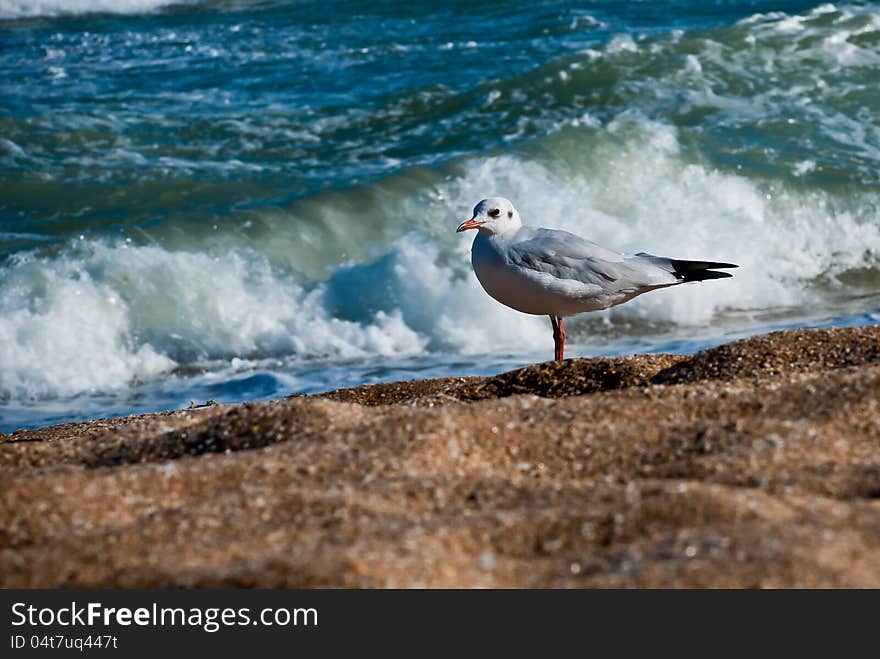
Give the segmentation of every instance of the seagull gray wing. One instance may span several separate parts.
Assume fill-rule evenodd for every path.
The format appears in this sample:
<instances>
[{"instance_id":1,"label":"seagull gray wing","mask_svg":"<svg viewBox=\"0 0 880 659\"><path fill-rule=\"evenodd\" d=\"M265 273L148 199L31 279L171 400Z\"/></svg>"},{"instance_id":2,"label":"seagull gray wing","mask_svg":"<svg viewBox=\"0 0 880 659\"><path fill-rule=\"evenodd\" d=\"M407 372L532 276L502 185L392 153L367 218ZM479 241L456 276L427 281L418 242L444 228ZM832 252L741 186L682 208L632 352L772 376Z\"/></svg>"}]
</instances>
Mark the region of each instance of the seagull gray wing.
<instances>
[{"instance_id":1,"label":"seagull gray wing","mask_svg":"<svg viewBox=\"0 0 880 659\"><path fill-rule=\"evenodd\" d=\"M530 229L519 232L506 251L510 264L528 271L545 274L561 280L570 280L608 292L636 291L648 287L664 286L678 283L678 279L669 271L650 259L613 251L566 231L546 229Z\"/></svg>"}]
</instances>

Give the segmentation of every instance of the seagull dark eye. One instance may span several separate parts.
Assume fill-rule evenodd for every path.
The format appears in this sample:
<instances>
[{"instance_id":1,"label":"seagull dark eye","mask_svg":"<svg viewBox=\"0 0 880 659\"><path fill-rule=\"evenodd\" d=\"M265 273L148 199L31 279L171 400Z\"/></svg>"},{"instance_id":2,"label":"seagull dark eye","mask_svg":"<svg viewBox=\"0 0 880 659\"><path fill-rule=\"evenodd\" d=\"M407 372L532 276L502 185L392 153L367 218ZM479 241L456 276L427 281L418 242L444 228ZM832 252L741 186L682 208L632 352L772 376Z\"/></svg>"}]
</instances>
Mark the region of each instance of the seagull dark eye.
<instances>
[{"instance_id":1,"label":"seagull dark eye","mask_svg":"<svg viewBox=\"0 0 880 659\"><path fill-rule=\"evenodd\" d=\"M496 208L489 211L488 214L491 217L498 217L500 214L500 209Z\"/></svg>"},{"instance_id":2,"label":"seagull dark eye","mask_svg":"<svg viewBox=\"0 0 880 659\"><path fill-rule=\"evenodd\" d=\"M508 217L511 218L512 218L513 212L514 211L510 210L508 212Z\"/></svg>"}]
</instances>

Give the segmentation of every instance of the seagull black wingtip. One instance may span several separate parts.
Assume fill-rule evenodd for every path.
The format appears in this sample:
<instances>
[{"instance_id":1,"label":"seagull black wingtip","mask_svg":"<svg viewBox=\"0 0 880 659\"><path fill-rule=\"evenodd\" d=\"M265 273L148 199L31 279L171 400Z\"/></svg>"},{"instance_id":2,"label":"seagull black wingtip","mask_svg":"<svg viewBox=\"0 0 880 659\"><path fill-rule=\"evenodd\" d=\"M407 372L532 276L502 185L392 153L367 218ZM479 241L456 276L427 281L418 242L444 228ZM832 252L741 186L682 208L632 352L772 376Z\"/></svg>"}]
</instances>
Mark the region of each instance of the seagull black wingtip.
<instances>
[{"instance_id":1,"label":"seagull black wingtip","mask_svg":"<svg viewBox=\"0 0 880 659\"><path fill-rule=\"evenodd\" d=\"M673 275L684 282L709 280L714 279L728 278L734 276L730 273L715 271L719 269L739 268L737 264L718 262L694 261L671 259L671 263L673 267Z\"/></svg>"}]
</instances>

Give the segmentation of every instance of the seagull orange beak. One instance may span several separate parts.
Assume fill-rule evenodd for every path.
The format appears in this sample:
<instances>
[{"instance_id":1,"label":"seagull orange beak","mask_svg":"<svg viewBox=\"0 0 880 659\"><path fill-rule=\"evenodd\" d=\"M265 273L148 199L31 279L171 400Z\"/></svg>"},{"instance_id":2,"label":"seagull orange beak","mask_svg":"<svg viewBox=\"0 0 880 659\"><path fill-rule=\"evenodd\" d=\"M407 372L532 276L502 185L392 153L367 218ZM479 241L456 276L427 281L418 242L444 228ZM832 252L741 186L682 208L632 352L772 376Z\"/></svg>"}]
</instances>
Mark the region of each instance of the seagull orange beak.
<instances>
[{"instance_id":1,"label":"seagull orange beak","mask_svg":"<svg viewBox=\"0 0 880 659\"><path fill-rule=\"evenodd\" d=\"M455 232L461 232L466 231L472 229L477 229L486 222L480 222L475 220L475 218L472 218L460 224Z\"/></svg>"}]
</instances>

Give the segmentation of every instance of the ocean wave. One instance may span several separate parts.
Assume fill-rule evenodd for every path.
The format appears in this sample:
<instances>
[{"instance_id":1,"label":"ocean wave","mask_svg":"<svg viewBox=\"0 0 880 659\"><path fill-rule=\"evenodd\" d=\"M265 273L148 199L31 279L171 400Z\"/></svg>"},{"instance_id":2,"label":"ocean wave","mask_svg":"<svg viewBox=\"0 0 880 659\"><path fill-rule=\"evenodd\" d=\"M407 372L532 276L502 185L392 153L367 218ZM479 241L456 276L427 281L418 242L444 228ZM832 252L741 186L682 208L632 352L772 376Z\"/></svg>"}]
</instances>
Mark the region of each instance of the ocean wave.
<instances>
[{"instance_id":1,"label":"ocean wave","mask_svg":"<svg viewBox=\"0 0 880 659\"><path fill-rule=\"evenodd\" d=\"M113 390L169 372L176 367L224 359L278 355L353 357L414 352L423 348L423 341L402 323L398 314L377 313L359 324L329 317L320 306L320 294L305 292L287 278L272 271L265 258L242 249L217 258L190 252L171 252L158 247L83 241L52 260L19 254L0 276L0 364L0 397L22 399L46 398Z\"/></svg>"},{"instance_id":2,"label":"ocean wave","mask_svg":"<svg viewBox=\"0 0 880 659\"><path fill-rule=\"evenodd\" d=\"M533 154L482 156L462 161L449 175L426 179L414 175L388 184L381 202L362 205L363 189L323 197L319 208L339 226L384 226L386 238L355 258L332 267L325 277L312 279L270 260L272 242L300 243L299 259L340 250L330 239L303 241L303 225L279 219L262 237L228 235L223 247L197 252L194 245L141 245L104 239L74 241L56 254L32 252L13 255L0 273L0 395L8 399L35 399L117 389L182 368L211 369L235 359L338 360L436 353L526 354L547 348L547 319L522 315L496 303L483 293L468 264L470 236L454 234L454 228L480 197L499 193L512 199L527 223L567 229L617 249L739 262L733 280L683 286L646 295L607 312L585 315L570 323L574 342L626 335L628 325L689 327L691 334L749 322L753 315L782 308L814 310L854 291L839 279L855 269L879 273L880 235L876 194L843 199L794 187L770 186L690 160L674 126L627 112L602 127L569 129L547 140Z\"/></svg>"},{"instance_id":3,"label":"ocean wave","mask_svg":"<svg viewBox=\"0 0 880 659\"><path fill-rule=\"evenodd\" d=\"M469 237L452 233L478 199L495 193L511 198L527 223L568 229L616 249L739 262L734 279L657 291L609 311L577 317L568 325L574 345L618 345L615 341L680 332L691 337L828 314L855 299L864 313L880 286L880 123L876 89L880 19L876 4L826 5L798 14L766 13L703 29L613 33L613 24L590 21L576 48L527 51L531 64L455 81L445 73L478 52L477 43L409 37L405 28L391 42L358 48L300 20L285 6L258 22L207 12L204 26L154 24L147 30L58 31L33 39L26 30L6 30L20 42L0 54L17 97L42 100L23 116L11 111L0 119L0 174L7 217L27 218L0 233L5 260L0 268L0 400L28 401L125 390L134 383L171 380L194 373L224 379L243 364L325 364L445 356L464 361L547 353L548 321L510 311L484 295L469 266ZM61 2L0 0L0 16L28 16L97 11L152 11L172 3L146 0ZM319 98L288 73L309 65L305 86L318 79L344 87ZM101 103L111 68L127 81ZM367 65L378 70L362 98L357 78ZM134 79L148 81L149 94L128 93ZM539 38L525 30L520 45ZM77 106L85 88L93 100ZM419 76L402 83L412 65ZM224 70L241 76L227 83Z\"/></svg>"},{"instance_id":4,"label":"ocean wave","mask_svg":"<svg viewBox=\"0 0 880 659\"><path fill-rule=\"evenodd\" d=\"M49 44L34 42L27 63L15 62L17 93L52 98L66 110L33 117L5 117L1 123L0 159L14 175L36 171L59 182L140 183L172 178L216 181L271 180L284 189L306 194L327 185L342 186L382 178L393 172L515 147L576 125L608 121L628 109L676 126L720 166L735 158L748 175L877 184L880 170L880 102L873 92L880 55L880 12L875 5L825 5L801 14L759 14L729 25L643 34L635 31L597 35L594 28L575 28L571 38L589 45L501 75L463 77L457 84L447 76L423 72L407 87L400 80L426 60L438 71L459 67L460 49L443 50L435 41L370 44L366 53L331 38L324 26L305 26L285 15L285 28L275 35L267 25L245 26L231 19L211 30L159 25L147 33L123 31L58 33ZM110 58L137 85L150 85L151 92L103 110L102 104L68 105L83 84L100 94L103 79L91 79L84 63ZM234 79L253 79L254 102L247 88L223 82L217 70L235 70ZM366 66L379 70L367 88L358 86L357 71ZM105 3L120 8L152 5L157 0L134 0L129 4ZM316 78L328 87L324 100L310 87ZM149 200L127 199L128 206L153 203ZM11 180L9 195L15 200L17 185ZM82 6L101 7L101 0L91 0Z\"/></svg>"}]
</instances>

